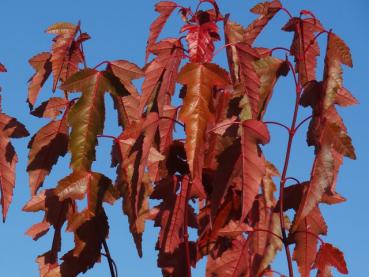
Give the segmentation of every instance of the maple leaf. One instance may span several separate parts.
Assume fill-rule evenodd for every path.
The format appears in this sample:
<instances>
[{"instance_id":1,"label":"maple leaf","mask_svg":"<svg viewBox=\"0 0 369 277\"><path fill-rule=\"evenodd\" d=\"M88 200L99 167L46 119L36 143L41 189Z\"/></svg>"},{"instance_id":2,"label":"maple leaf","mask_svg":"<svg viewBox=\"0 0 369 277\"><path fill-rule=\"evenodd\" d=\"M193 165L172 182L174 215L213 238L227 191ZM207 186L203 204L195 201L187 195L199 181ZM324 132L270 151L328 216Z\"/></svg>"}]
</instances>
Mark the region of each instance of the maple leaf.
<instances>
[{"instance_id":1,"label":"maple leaf","mask_svg":"<svg viewBox=\"0 0 369 277\"><path fill-rule=\"evenodd\" d=\"M186 252L187 247L185 243L181 243L178 247L173 254L167 253L160 253L158 257L158 263L157 261L158 266L162 269L163 276L186 276L188 273L188 266L186 261L187 259ZM189 242L188 246L190 258L191 265L194 265L196 261L196 246L194 242Z\"/></svg>"},{"instance_id":2,"label":"maple leaf","mask_svg":"<svg viewBox=\"0 0 369 277\"><path fill-rule=\"evenodd\" d=\"M145 78L142 87L142 95L140 101L140 105L139 110L141 114L144 110L145 106L147 107L147 112L152 111L158 111L162 117L164 105L169 105L171 97L175 91L176 78L177 78L180 63L184 56L182 42L177 39L169 38L161 41L154 45L150 49L156 56L145 68Z\"/></svg>"},{"instance_id":3,"label":"maple leaf","mask_svg":"<svg viewBox=\"0 0 369 277\"><path fill-rule=\"evenodd\" d=\"M118 139L118 144L114 151L118 151L117 185L123 197L123 211L128 217L130 226L130 230L134 238L139 255L142 256L142 248L141 244L145 221L148 211L148 197L151 193L151 188L149 182L149 176L145 171L146 167L152 163L156 163L165 158L158 154L154 147L153 142L158 126L158 113L149 113L146 118L142 118L141 122L132 124L129 129L125 130Z\"/></svg>"},{"instance_id":4,"label":"maple leaf","mask_svg":"<svg viewBox=\"0 0 369 277\"><path fill-rule=\"evenodd\" d=\"M32 109L38 96L41 89L44 84L48 78L52 71L52 67L50 59L51 59L51 54L47 52L43 52L33 57L29 61L30 65L33 67L36 72L29 80L28 95L27 101Z\"/></svg>"},{"instance_id":5,"label":"maple leaf","mask_svg":"<svg viewBox=\"0 0 369 277\"><path fill-rule=\"evenodd\" d=\"M320 247L320 248L316 257L315 263L314 266L316 268L320 271L325 272L330 266L334 266L340 273L344 274L348 274L348 272L346 264L343 253L338 249L332 245L328 243L323 243Z\"/></svg>"},{"instance_id":6,"label":"maple leaf","mask_svg":"<svg viewBox=\"0 0 369 277\"><path fill-rule=\"evenodd\" d=\"M206 276L216 276L220 277L236 276L247 276L249 273L249 264L248 259L249 255L248 250L248 241L241 236L240 237L232 241L232 247L224 252L222 255L214 260L209 257L206 269Z\"/></svg>"},{"instance_id":7,"label":"maple leaf","mask_svg":"<svg viewBox=\"0 0 369 277\"><path fill-rule=\"evenodd\" d=\"M89 36L85 33L80 34L80 35L76 40L77 33L80 32L80 22L76 25L70 23L63 22L57 23L49 27L46 31L47 33L56 35L53 41L51 56L52 69L53 77L54 77L52 90L55 91L57 87L59 80L64 81L69 77L78 71L78 65L84 61L84 57L80 47L83 41L88 40Z\"/></svg>"},{"instance_id":8,"label":"maple leaf","mask_svg":"<svg viewBox=\"0 0 369 277\"><path fill-rule=\"evenodd\" d=\"M57 163L58 159L66 154L68 149L68 126L66 118L56 121L52 121L40 129L32 138L28 146L30 150L28 156L29 158L27 168L29 176L29 183L31 190L31 195L34 195L43 183L46 177L51 171L53 166Z\"/></svg>"},{"instance_id":9,"label":"maple leaf","mask_svg":"<svg viewBox=\"0 0 369 277\"><path fill-rule=\"evenodd\" d=\"M335 99L335 104L339 105L340 106L345 107L358 104L358 100L346 89L342 87L339 91L338 89Z\"/></svg>"},{"instance_id":10,"label":"maple leaf","mask_svg":"<svg viewBox=\"0 0 369 277\"><path fill-rule=\"evenodd\" d=\"M293 255L293 259L297 262L300 273L302 277L306 277L310 276L311 270L316 257L317 251L318 235L325 234L327 233L327 226L324 220L318 207L315 207L304 219L298 226L293 234L293 238L296 243Z\"/></svg>"},{"instance_id":11,"label":"maple leaf","mask_svg":"<svg viewBox=\"0 0 369 277\"><path fill-rule=\"evenodd\" d=\"M208 12L200 11L195 15L196 19L196 24L188 24L182 27L181 32L188 32L186 36L186 40L188 44L190 59L191 63L208 63L212 61L214 49L214 42L220 39L218 32L218 28L215 22L211 18L210 14Z\"/></svg>"},{"instance_id":12,"label":"maple leaf","mask_svg":"<svg viewBox=\"0 0 369 277\"><path fill-rule=\"evenodd\" d=\"M257 276L263 272L267 269L268 265L271 264L275 257L278 251L281 251L283 247L283 243L281 239L278 237L282 237L282 234L279 214L274 212L271 216L270 226L268 230L269 230L274 234L268 234L268 239L267 246L266 246L257 270Z\"/></svg>"},{"instance_id":13,"label":"maple leaf","mask_svg":"<svg viewBox=\"0 0 369 277\"><path fill-rule=\"evenodd\" d=\"M295 17L290 19L288 23L281 29L289 32L294 32L294 36L292 44L290 50L291 54L295 56L296 67L296 71L300 74L301 81L304 86L308 82L316 79L316 67L317 63L316 59L320 54L320 49L317 41L315 38L315 34L324 30L320 22L315 18L299 18Z\"/></svg>"},{"instance_id":14,"label":"maple leaf","mask_svg":"<svg viewBox=\"0 0 369 277\"><path fill-rule=\"evenodd\" d=\"M256 72L254 64L260 57L256 50L251 47L248 43L244 41L244 29L238 24L230 21L226 21L225 28L226 43L232 45L227 48L227 52L228 62L231 69L231 74L233 85L241 94L246 100L248 104L248 113L244 116L241 115L241 119L245 120L248 119L255 118L258 112L260 97L259 91L260 81L258 74Z\"/></svg>"},{"instance_id":15,"label":"maple leaf","mask_svg":"<svg viewBox=\"0 0 369 277\"><path fill-rule=\"evenodd\" d=\"M256 72L259 77L260 82L259 93L259 102L257 108L258 114L257 119L260 120L262 119L266 111L269 102L272 96L275 85L277 81L280 76L286 76L289 70L288 65L286 67L286 62L282 60L270 56L266 56L254 62L254 67Z\"/></svg>"},{"instance_id":16,"label":"maple leaf","mask_svg":"<svg viewBox=\"0 0 369 277\"><path fill-rule=\"evenodd\" d=\"M241 148L240 140L236 140L236 141L219 154L217 158L218 162L218 166L213 180L213 187L217 188L212 191L211 196L211 218L213 219L217 212L227 192L233 181L235 177L241 176L242 171Z\"/></svg>"},{"instance_id":17,"label":"maple leaf","mask_svg":"<svg viewBox=\"0 0 369 277\"><path fill-rule=\"evenodd\" d=\"M159 209L157 216L155 218L155 226L161 227L159 237L156 248L162 252L167 253L173 253L180 245L184 239L183 235L185 216L192 218L190 221L190 226L195 227L196 225L194 210L187 203L190 188L188 176L184 176L178 183L178 177L174 176L165 179L155 187L152 198L157 199L163 198L163 202L155 208ZM180 184L180 190L178 194L176 192ZM188 214L186 216L185 214L187 210Z\"/></svg>"},{"instance_id":18,"label":"maple leaf","mask_svg":"<svg viewBox=\"0 0 369 277\"><path fill-rule=\"evenodd\" d=\"M67 99L58 97L53 97L48 100L42 103L41 105L31 112L31 114L37 117L49 118L53 120L54 120L61 114L63 110L67 108L70 103Z\"/></svg>"},{"instance_id":19,"label":"maple leaf","mask_svg":"<svg viewBox=\"0 0 369 277\"><path fill-rule=\"evenodd\" d=\"M200 64L190 63L182 68L177 80L180 83L187 85L187 93L182 107L179 114L179 119L185 123L186 139L185 147L187 159L189 166L193 183L201 184L202 176L203 159L204 151L203 147L206 133L206 127L212 116L209 106L211 99L213 86L217 86L221 87L227 85L228 81L228 76L226 71L214 64Z\"/></svg>"},{"instance_id":20,"label":"maple leaf","mask_svg":"<svg viewBox=\"0 0 369 277\"><path fill-rule=\"evenodd\" d=\"M71 167L75 170L83 169L89 170L95 158L95 147L97 143L97 135L101 134L103 130L105 113L104 100L104 92L108 91L112 94L118 96L124 96L126 91L117 78L105 71L101 72L93 69L86 69L76 73L63 83L60 89L68 91L82 91L82 96L72 107L68 114L68 119L69 123L72 128L69 147L72 155Z\"/></svg>"},{"instance_id":21,"label":"maple leaf","mask_svg":"<svg viewBox=\"0 0 369 277\"><path fill-rule=\"evenodd\" d=\"M254 200L258 192L262 179L265 175L266 169L265 160L258 145L260 143L265 144L269 142L270 138L268 129L262 122L254 120L247 120L242 123L242 135L241 139L242 157L242 202L241 223L245 219L252 206Z\"/></svg>"},{"instance_id":22,"label":"maple leaf","mask_svg":"<svg viewBox=\"0 0 369 277\"><path fill-rule=\"evenodd\" d=\"M159 14L159 15L155 20L150 26L150 34L147 42L146 53L145 61L147 62L149 55L151 51L150 49L155 43L165 25L165 24L172 13L177 7L177 5L175 2L167 1L161 1L155 5L155 11L161 14Z\"/></svg>"},{"instance_id":23,"label":"maple leaf","mask_svg":"<svg viewBox=\"0 0 369 277\"><path fill-rule=\"evenodd\" d=\"M130 125L132 121L139 120L141 113L139 110L139 101L140 97L135 87L132 83L132 80L139 79L144 75L142 70L136 65L132 63L125 60L110 61L106 70L118 78L126 90L130 95L122 97L122 96L111 95L114 102L114 106L118 113L118 122L122 127L126 127Z\"/></svg>"},{"instance_id":24,"label":"maple leaf","mask_svg":"<svg viewBox=\"0 0 369 277\"><path fill-rule=\"evenodd\" d=\"M306 191L303 196L298 210L297 211L294 223L293 230L296 230L297 227L304 219L314 208L321 199L324 192L334 180L334 158L330 149L329 145L322 145L314 161L313 168L311 174L311 179Z\"/></svg>"},{"instance_id":25,"label":"maple leaf","mask_svg":"<svg viewBox=\"0 0 369 277\"><path fill-rule=\"evenodd\" d=\"M1 180L0 184L1 194L1 198L2 214L3 222L5 222L6 217L10 204L12 200L15 183L15 170L16 164L18 160L14 149L10 142L9 138L1 134L0 139L0 147L2 154L0 158L0 174Z\"/></svg>"},{"instance_id":26,"label":"maple leaf","mask_svg":"<svg viewBox=\"0 0 369 277\"><path fill-rule=\"evenodd\" d=\"M264 232L259 230L269 230L271 219L272 212L266 205L264 200L262 196L258 195L255 200L253 204L252 210L250 212L248 219L249 224L254 228L254 232L250 233L248 238L250 251L253 253L252 257L250 260L251 263L250 270L253 273L250 275L255 275L260 267L260 264L267 246L269 236L268 232Z\"/></svg>"},{"instance_id":27,"label":"maple leaf","mask_svg":"<svg viewBox=\"0 0 369 277\"><path fill-rule=\"evenodd\" d=\"M274 192L276 192L276 186L272 178L276 176L280 176L280 174L276 167L271 163L267 161L266 162L266 171L265 175L262 180L262 186L263 196L265 200L266 204L268 208L272 208L274 206L275 202L274 196Z\"/></svg>"},{"instance_id":28,"label":"maple leaf","mask_svg":"<svg viewBox=\"0 0 369 277\"><path fill-rule=\"evenodd\" d=\"M261 15L249 25L244 31L244 38L246 42L250 45L252 45L256 39L263 29L275 15L280 9L282 7L281 3L277 0L272 0L274 1L260 3L254 6L250 11L256 14L257 14Z\"/></svg>"},{"instance_id":29,"label":"maple leaf","mask_svg":"<svg viewBox=\"0 0 369 277\"><path fill-rule=\"evenodd\" d=\"M47 233L52 225L54 228L53 243L51 249L45 253L37 257L36 262L39 264L40 276L44 277L45 276L54 269L58 267L58 253L61 249L61 228L66 220L74 211L74 206L72 202L68 200L64 201L59 201L58 197L55 194L53 189L49 189L43 191L36 195L32 196L31 200L23 207L23 211L31 212L44 211L45 213L43 221L34 225L29 229L27 230L26 234L32 236L33 239L37 239Z\"/></svg>"},{"instance_id":30,"label":"maple leaf","mask_svg":"<svg viewBox=\"0 0 369 277\"><path fill-rule=\"evenodd\" d=\"M324 109L327 109L333 105L337 94L343 87L342 68L341 64L344 64L352 68L352 60L350 50L343 40L333 33L329 33L328 36L327 47L325 61L323 86L323 90L325 94L324 102L323 103Z\"/></svg>"},{"instance_id":31,"label":"maple leaf","mask_svg":"<svg viewBox=\"0 0 369 277\"><path fill-rule=\"evenodd\" d=\"M75 233L74 239L75 243L75 247L64 255L62 258L63 262L57 267L55 267L44 276L46 277L65 276L69 276L73 277L85 272L92 267L95 263L100 261L102 244L108 235L109 228L106 215L103 212L82 224Z\"/></svg>"},{"instance_id":32,"label":"maple leaf","mask_svg":"<svg viewBox=\"0 0 369 277\"><path fill-rule=\"evenodd\" d=\"M10 204L12 200L15 183L15 168L18 161L17 155L10 141L10 138L19 138L28 136L29 134L24 125L19 122L14 118L7 115L3 113L0 113L0 152L2 153L0 156L0 189L1 195L2 217L5 222L6 217Z\"/></svg>"}]
</instances>

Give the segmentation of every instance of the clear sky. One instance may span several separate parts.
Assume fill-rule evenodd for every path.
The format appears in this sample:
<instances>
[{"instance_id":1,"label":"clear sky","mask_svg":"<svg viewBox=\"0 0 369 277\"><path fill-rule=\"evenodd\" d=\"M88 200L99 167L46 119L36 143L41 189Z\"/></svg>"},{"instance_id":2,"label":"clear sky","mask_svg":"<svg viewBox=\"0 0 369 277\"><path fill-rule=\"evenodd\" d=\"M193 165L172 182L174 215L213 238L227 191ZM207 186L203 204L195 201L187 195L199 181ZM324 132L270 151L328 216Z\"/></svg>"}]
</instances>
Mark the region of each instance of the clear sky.
<instances>
[{"instance_id":1,"label":"clear sky","mask_svg":"<svg viewBox=\"0 0 369 277\"><path fill-rule=\"evenodd\" d=\"M48 122L28 115L28 107L26 103L27 81L33 73L27 62L30 57L41 51L49 51L51 36L42 32L51 24L62 21L76 22L81 19L83 30L89 33L92 39L84 44L88 65L93 66L103 60L127 59L143 67L145 48L149 25L156 15L153 10L154 0L138 0L132 1L110 0L103 1L91 0L36 0L32 1L20 0L0 0L0 61L8 68L8 73L0 75L0 84L3 89L3 103L5 112L16 117L27 126L32 134ZM329 227L329 234L325 241L331 242L344 252L350 273L349 276L364 277L369 276L368 264L369 260L369 212L368 204L369 186L366 175L369 165L368 149L369 133L368 122L369 100L368 93L369 85L368 54L369 18L367 14L369 4L367 0L348 1L344 0L281 0L285 7L296 13L300 9L308 9L313 11L327 29L331 28L346 41L352 50L354 69L345 69L345 85L360 101L360 105L340 110L356 147L358 158L355 162L345 159L338 181L338 191L348 198L347 203L322 209ZM37 242L24 235L25 230L42 218L41 214L22 213L21 208L29 198L28 177L25 171L28 152L26 148L28 139L14 140L19 157L15 195L6 224L0 224L0 276L13 277L38 276L37 265L34 261L36 256L47 251L52 243L49 235L42 238ZM156 254L154 247L158 231L149 222L144 237L144 258L138 259L128 228L126 217L122 215L120 202L113 207L106 206L111 226L109 243L113 257L118 265L120 276L161 276L160 270L156 266ZM289 124L291 117L291 101L293 93L290 79L286 78L278 86L271 104L271 109L264 119L280 121ZM312 162L312 149L305 146L305 127L297 137L293 153L289 175L304 180L309 176ZM288 19L282 12L274 20L263 36L258 40L256 44L270 47L281 46L289 47L291 35L279 30ZM258 1L250 0L219 0L219 4L223 13L230 12L231 18L246 25L254 18L247 10ZM271 126L272 142L264 149L268 158L281 168L286 140L285 133ZM95 170L113 177L115 172L109 166L110 142L101 141ZM52 186L69 172L67 155L54 170L53 174L46 180L45 187ZM98 264L85 276L109 276L107 263L103 260L102 264ZM177 36L181 21L173 19L171 26L165 29L165 35ZM287 273L283 252L274 265L277 270ZM65 240L63 251L70 249L72 240L71 234L64 234ZM204 263L203 261L194 272L193 276L204 276ZM113 106L108 102L108 121L115 122L115 116L111 111ZM119 133L117 127L107 127L105 133L115 135ZM177 1L185 6L198 3L194 0L187 1ZM216 61L224 65L224 53L220 53ZM49 95L50 85L43 92L41 98ZM301 119L311 111L307 109L301 113Z\"/></svg>"}]
</instances>

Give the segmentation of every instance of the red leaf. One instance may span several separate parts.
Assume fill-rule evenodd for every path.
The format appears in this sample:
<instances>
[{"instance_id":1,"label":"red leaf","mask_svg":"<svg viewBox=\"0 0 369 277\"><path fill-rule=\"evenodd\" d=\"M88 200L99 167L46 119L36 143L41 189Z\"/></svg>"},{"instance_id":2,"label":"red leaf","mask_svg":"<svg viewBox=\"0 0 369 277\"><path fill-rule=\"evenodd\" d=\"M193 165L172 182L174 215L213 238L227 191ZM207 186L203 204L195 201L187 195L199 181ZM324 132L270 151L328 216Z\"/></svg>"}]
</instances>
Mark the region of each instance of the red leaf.
<instances>
[{"instance_id":1,"label":"red leaf","mask_svg":"<svg viewBox=\"0 0 369 277\"><path fill-rule=\"evenodd\" d=\"M31 58L29 61L30 64L34 69L36 71L29 81L28 96L27 101L32 109L37 99L39 93L42 87L48 78L52 71L51 60L51 54L47 52L43 52Z\"/></svg>"},{"instance_id":2,"label":"red leaf","mask_svg":"<svg viewBox=\"0 0 369 277\"><path fill-rule=\"evenodd\" d=\"M33 111L32 110L31 114L37 117L41 117L48 118L54 120L61 114L63 110L67 108L69 102L67 99L58 97L53 97L48 100L44 102L38 107Z\"/></svg>"},{"instance_id":3,"label":"red leaf","mask_svg":"<svg viewBox=\"0 0 369 277\"><path fill-rule=\"evenodd\" d=\"M340 273L344 274L348 274L348 272L346 264L343 253L338 249L332 245L328 243L323 243L320 247L318 254L317 254L314 267L318 269L320 271L325 271L327 267L334 266Z\"/></svg>"},{"instance_id":4,"label":"red leaf","mask_svg":"<svg viewBox=\"0 0 369 277\"><path fill-rule=\"evenodd\" d=\"M166 22L174 10L176 7L177 9L177 4L173 2L169 1L164 1L157 3L155 6L155 11L159 12L160 14L157 18L150 26L150 34L147 42L146 53L145 61L147 62L149 55L150 51L151 52L150 48L154 45L162 30Z\"/></svg>"},{"instance_id":5,"label":"red leaf","mask_svg":"<svg viewBox=\"0 0 369 277\"><path fill-rule=\"evenodd\" d=\"M335 104L345 107L358 104L358 100L346 89L342 87L341 89L337 91L337 94L335 98Z\"/></svg>"},{"instance_id":6,"label":"red leaf","mask_svg":"<svg viewBox=\"0 0 369 277\"><path fill-rule=\"evenodd\" d=\"M327 233L327 227L325 222L318 207L315 207L298 226L296 230L293 234L293 238L296 243L296 246L293 255L293 259L297 262L300 273L302 277L309 277L312 269L313 264L315 260L317 252L317 245L318 241L317 236Z\"/></svg>"},{"instance_id":7,"label":"red leaf","mask_svg":"<svg viewBox=\"0 0 369 277\"><path fill-rule=\"evenodd\" d=\"M185 146L187 159L189 166L193 183L197 183L201 185L202 181L202 172L204 152L204 143L206 132L208 122L211 120L212 116L209 106L211 100L213 87L216 86L222 87L226 86L228 82L227 73L215 64L199 64L191 63L183 67L178 77L177 81L183 84L187 85L187 91L183 106L179 115L180 120L184 122L186 127L186 141Z\"/></svg>"},{"instance_id":8,"label":"red leaf","mask_svg":"<svg viewBox=\"0 0 369 277\"><path fill-rule=\"evenodd\" d=\"M261 15L249 25L245 30L244 38L246 42L250 45L252 45L257 37L261 32L264 28L280 9L282 7L281 3L277 0L272 0L274 1L260 3L254 6L250 11L256 14L257 14Z\"/></svg>"},{"instance_id":9,"label":"red leaf","mask_svg":"<svg viewBox=\"0 0 369 277\"><path fill-rule=\"evenodd\" d=\"M13 147L10 143L9 139L4 136L0 136L0 149L2 154L0 157L0 171L1 183L0 181L1 198L2 214L3 220L4 222L11 202L12 201L13 191L15 184L15 167L18 160L15 152Z\"/></svg>"},{"instance_id":10,"label":"red leaf","mask_svg":"<svg viewBox=\"0 0 369 277\"><path fill-rule=\"evenodd\" d=\"M242 170L243 174L242 181L242 208L241 221L244 221L253 204L255 198L258 193L261 183L266 171L266 167L265 160L257 143L262 143L264 144L269 142L269 133L267 127L261 122L254 120L247 120L242 123L242 136L241 140L242 150Z\"/></svg>"},{"instance_id":11,"label":"red leaf","mask_svg":"<svg viewBox=\"0 0 369 277\"><path fill-rule=\"evenodd\" d=\"M69 77L78 71L78 65L84 61L84 57L82 52L80 48L81 43L89 38L88 34L82 33L76 40L75 38L80 30L80 24L76 25L68 23L56 23L48 28L46 31L51 34L55 34L54 43L52 47L51 59L50 60L52 64L52 70L54 78L53 83L53 91L55 91L59 80L64 81Z\"/></svg>"},{"instance_id":12,"label":"red leaf","mask_svg":"<svg viewBox=\"0 0 369 277\"><path fill-rule=\"evenodd\" d=\"M316 67L317 63L316 59L320 54L320 49L318 44L314 37L316 33L324 30L321 24L317 19L313 18L304 18L304 19L293 17L282 29L289 32L295 32L292 44L290 50L291 54L295 56L296 67L296 71L300 74L301 80L303 85L308 82L316 79Z\"/></svg>"},{"instance_id":13,"label":"red leaf","mask_svg":"<svg viewBox=\"0 0 369 277\"><path fill-rule=\"evenodd\" d=\"M249 256L248 249L248 241L241 236L237 239L232 241L232 247L224 252L220 257L213 260L210 255L209 257L206 269L206 276L210 277L211 276L227 277L238 276L248 276L249 272L249 264L248 260Z\"/></svg>"},{"instance_id":14,"label":"red leaf","mask_svg":"<svg viewBox=\"0 0 369 277\"><path fill-rule=\"evenodd\" d=\"M65 118L57 121L52 121L40 129L32 138L28 146L30 150L29 155L29 159L27 169L29 176L29 182L31 190L31 194L35 195L40 186L42 185L46 177L51 171L53 166L57 163L58 159L66 154L68 149L68 126Z\"/></svg>"},{"instance_id":15,"label":"red leaf","mask_svg":"<svg viewBox=\"0 0 369 277\"><path fill-rule=\"evenodd\" d=\"M30 228L26 231L26 235L30 236L33 240L37 240L38 238L42 236L48 232L50 227L51 227L49 222L46 222L45 221L35 224Z\"/></svg>"},{"instance_id":16,"label":"red leaf","mask_svg":"<svg viewBox=\"0 0 369 277\"><path fill-rule=\"evenodd\" d=\"M206 12L200 12L196 15L197 19L197 24L193 25L189 24L185 25L181 30L181 32L188 32L186 39L188 44L190 59L191 63L207 63L212 61L214 49L214 42L220 39L218 32L218 28L215 22L210 21L210 15Z\"/></svg>"},{"instance_id":17,"label":"red leaf","mask_svg":"<svg viewBox=\"0 0 369 277\"><path fill-rule=\"evenodd\" d=\"M176 39L165 39L152 46L151 50L157 57L149 64L145 67L145 78L142 87L142 96L140 100L139 112L142 113L146 105L148 111L158 111L162 117L164 105L168 105L172 102L170 100L175 91L175 85L180 63L184 56L183 47L180 41Z\"/></svg>"}]
</instances>

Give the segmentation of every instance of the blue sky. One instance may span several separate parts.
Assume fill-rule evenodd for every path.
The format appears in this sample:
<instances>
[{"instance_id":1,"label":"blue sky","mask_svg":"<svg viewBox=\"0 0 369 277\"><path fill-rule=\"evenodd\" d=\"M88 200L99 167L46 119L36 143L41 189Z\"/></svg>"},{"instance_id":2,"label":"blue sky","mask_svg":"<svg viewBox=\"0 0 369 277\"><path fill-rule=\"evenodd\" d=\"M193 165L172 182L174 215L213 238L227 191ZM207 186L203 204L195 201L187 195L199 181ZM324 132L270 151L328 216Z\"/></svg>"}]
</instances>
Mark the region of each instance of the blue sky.
<instances>
[{"instance_id":1,"label":"blue sky","mask_svg":"<svg viewBox=\"0 0 369 277\"><path fill-rule=\"evenodd\" d=\"M93 66L103 60L126 59L143 66L145 49L149 25L156 15L153 10L154 0L119 1L73 0L54 1L48 0L25 1L15 0L0 0L0 61L8 68L8 73L0 75L0 84L3 89L3 103L4 111L16 117L27 126L32 134L48 122L28 115L28 107L26 103L27 82L33 71L26 61L36 53L49 50L51 37L43 32L49 25L60 21L82 22L82 28L91 35L92 39L85 44L88 65ZM322 209L329 227L329 234L325 241L331 242L345 252L346 259L351 276L360 277L369 276L367 248L369 250L369 225L368 200L369 188L365 172L368 168L369 162L367 142L369 138L368 118L369 104L369 79L367 66L369 62L368 48L369 20L367 14L369 2L365 0L357 0L350 3L344 0L281 0L285 7L296 13L300 9L308 9L313 11L327 29L331 28L346 41L352 50L354 69L345 69L345 86L360 100L360 105L340 110L356 148L358 159L355 161L345 160L338 182L338 190L349 200L343 204ZM36 242L24 235L25 230L42 218L41 214L22 213L21 208L29 198L28 177L25 171L28 151L26 151L27 139L13 141L19 154L18 173L14 199L5 225L0 223L0 276L18 277L25 276L38 276L37 265L34 261L37 255L47 251L52 242L49 235ZM109 243L113 257L118 265L121 276L162 276L156 266L156 254L154 247L158 231L148 222L144 240L144 258L138 259L128 229L126 217L122 216L120 202L113 207L106 206L111 226ZM287 78L279 83L269 111L264 119L280 121L289 124L291 117L291 100L294 92L291 86L291 79ZM312 149L306 147L305 140L306 128L302 128L294 144L289 175L304 180L309 176L312 160ZM269 47L280 46L289 47L291 35L280 31L280 27L287 21L287 17L281 13L273 21L275 27L269 27L256 44ZM245 25L255 17L247 11L258 1L250 0L220 0L219 4L223 13L230 12L231 18ZM271 126L272 139L270 145L265 147L266 156L281 169L286 141L286 133ZM96 170L112 177L115 171L110 169L107 155L110 151L110 141L100 141L98 161L94 166ZM45 186L50 187L69 172L68 166L69 156L59 162L52 175L47 178ZM101 264L97 264L86 276L108 276L108 267L104 259ZM166 28L164 33L175 37L180 27L179 19L171 19L172 26ZM277 270L287 273L283 252L274 264ZM112 104L107 102L107 121L115 122L115 116L112 111ZM194 276L204 276L204 261L194 271ZM71 247L72 239L71 234L66 234L64 252ZM105 134L118 134L118 129L113 126L107 126ZM224 52L217 56L216 62L224 65ZM41 98L49 96L50 90L48 85L43 92ZM194 1L177 1L186 6L198 3ZM310 109L301 111L301 118L309 114Z\"/></svg>"}]
</instances>

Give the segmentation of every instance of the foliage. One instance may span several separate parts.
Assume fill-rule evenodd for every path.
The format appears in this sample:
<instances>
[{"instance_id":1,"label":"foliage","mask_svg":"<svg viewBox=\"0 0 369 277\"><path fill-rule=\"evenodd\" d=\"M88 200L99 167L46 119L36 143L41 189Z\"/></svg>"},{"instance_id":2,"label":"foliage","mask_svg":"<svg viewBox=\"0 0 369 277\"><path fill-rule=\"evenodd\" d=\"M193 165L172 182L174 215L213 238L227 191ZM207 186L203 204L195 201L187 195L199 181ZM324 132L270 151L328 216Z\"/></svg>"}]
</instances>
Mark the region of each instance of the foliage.
<instances>
[{"instance_id":1,"label":"foliage","mask_svg":"<svg viewBox=\"0 0 369 277\"><path fill-rule=\"evenodd\" d=\"M33 116L51 119L30 139L28 168L31 198L22 210L29 212L44 212L44 219L31 227L27 232L35 241L54 228L53 242L49 250L37 258L41 276L73 276L86 271L100 261L103 247L108 260L112 276L116 275L106 242L110 230L103 203L113 204L122 197L122 210L127 217L138 254L142 256L142 237L147 219L152 221L160 230L157 242L158 264L164 276L191 276L191 270L201 258L207 257L206 276L272 276L275 272L271 266L275 257L284 247L287 257L289 276L293 276L292 261L296 262L301 276L308 276L317 268L317 276L332 276L331 267L346 275L348 271L342 252L320 237L327 234L327 226L320 210L320 204L336 204L346 200L336 192L337 176L344 156L355 160L355 151L336 106L346 107L358 102L343 85L342 65L352 67L350 49L332 30L326 30L311 11L301 10L299 17L293 17L278 0L258 4L250 10L259 17L246 27L232 21L229 15L222 15L215 0L200 0L195 10L167 1L159 2L155 8L159 15L151 25L146 52L146 65L142 68L125 60L105 61L92 68L86 64L83 43L91 37L81 29L81 23L56 23L45 31L53 35L51 51L38 54L28 61L35 71L29 82L28 102ZM0 173L1 202L4 220L12 197L16 156L9 139L29 135L24 126L15 119L1 112L0 127L1 156ZM291 126L263 120L278 79L289 74L293 75L295 96ZM300 181L287 174L295 133L308 121L307 145L315 148L310 180ZM281 30L293 33L291 48L277 47L270 49L255 46L255 40L277 13L285 13L289 20ZM268 127L271 123L287 129L288 135L284 166L279 171L263 153L263 146L271 140ZM91 170L99 137L113 139L112 166L117 169L116 181ZM54 188L40 189L60 157L67 153L71 153L71 174L62 178ZM105 112L104 96L107 91L113 98L122 132L115 136L104 134ZM180 30L183 37L158 39L167 21L177 10L185 23ZM229 69L224 69L214 63L215 42L224 38ZM74 234L75 247L60 258L63 225ZM317 59L321 53L317 38L323 35L327 37L323 77L317 77ZM48 79L52 79L52 94L48 100L35 107L39 93ZM299 106L312 108L311 115L298 123ZM176 124L184 128L185 138L179 138L174 135ZM195 241L189 241L189 228L195 229L198 235ZM141 92L133 85L132 80L143 78ZM285 59L273 55L277 50L286 52ZM159 200L158 206L150 207L150 199ZM201 11L203 2L212 7ZM293 180L295 184L285 187L288 180ZM85 208L79 201L87 199ZM180 94L175 89L181 84Z\"/></svg>"}]
</instances>

